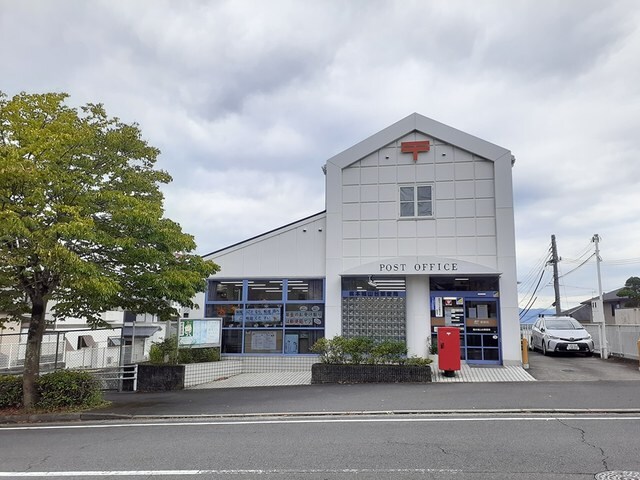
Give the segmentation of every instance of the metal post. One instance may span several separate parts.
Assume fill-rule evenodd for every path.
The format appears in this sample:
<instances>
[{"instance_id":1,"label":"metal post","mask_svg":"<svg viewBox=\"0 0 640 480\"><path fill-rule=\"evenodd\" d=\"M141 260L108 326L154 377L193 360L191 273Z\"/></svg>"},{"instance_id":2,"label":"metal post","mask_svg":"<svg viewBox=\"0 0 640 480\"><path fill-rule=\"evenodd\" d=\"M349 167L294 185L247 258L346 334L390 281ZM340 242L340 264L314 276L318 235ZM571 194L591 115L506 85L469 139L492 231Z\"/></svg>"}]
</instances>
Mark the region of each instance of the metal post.
<instances>
[{"instance_id":1,"label":"metal post","mask_svg":"<svg viewBox=\"0 0 640 480\"><path fill-rule=\"evenodd\" d=\"M599 235L595 234L592 239L595 245L596 265L597 269L598 287L599 303L598 308L600 317L600 351L602 359L608 359L607 343L606 338L605 320L602 285L601 278L601 272L600 268L601 258L599 254Z\"/></svg>"}]
</instances>

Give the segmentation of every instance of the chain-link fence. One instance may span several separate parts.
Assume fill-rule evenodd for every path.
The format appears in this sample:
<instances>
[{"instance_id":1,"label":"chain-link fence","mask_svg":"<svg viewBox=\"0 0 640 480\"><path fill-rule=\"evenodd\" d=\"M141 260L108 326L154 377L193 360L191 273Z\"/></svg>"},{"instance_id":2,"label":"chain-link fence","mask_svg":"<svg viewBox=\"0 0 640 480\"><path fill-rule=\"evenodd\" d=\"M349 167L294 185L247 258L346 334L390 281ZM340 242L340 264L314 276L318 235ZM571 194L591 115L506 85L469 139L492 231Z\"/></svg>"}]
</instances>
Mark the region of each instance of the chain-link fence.
<instances>
[{"instance_id":1,"label":"chain-link fence","mask_svg":"<svg viewBox=\"0 0 640 480\"><path fill-rule=\"evenodd\" d=\"M122 328L92 330L88 329L53 332L46 332L43 338L40 359L40 371L44 372L62 369L85 369L110 368L119 367L122 363L122 349L123 345ZM21 373L24 367L27 339L27 333L0 334L0 373Z\"/></svg>"}]
</instances>

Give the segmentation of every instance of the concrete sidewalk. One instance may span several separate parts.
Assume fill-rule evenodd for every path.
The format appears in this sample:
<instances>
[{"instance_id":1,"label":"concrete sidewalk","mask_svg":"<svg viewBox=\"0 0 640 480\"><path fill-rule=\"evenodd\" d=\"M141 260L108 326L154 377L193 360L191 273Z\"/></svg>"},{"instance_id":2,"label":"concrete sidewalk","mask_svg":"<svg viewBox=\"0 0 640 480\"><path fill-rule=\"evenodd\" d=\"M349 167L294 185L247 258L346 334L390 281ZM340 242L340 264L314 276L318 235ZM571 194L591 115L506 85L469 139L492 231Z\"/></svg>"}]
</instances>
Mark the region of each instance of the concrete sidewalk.
<instances>
[{"instance_id":1,"label":"concrete sidewalk","mask_svg":"<svg viewBox=\"0 0 640 480\"><path fill-rule=\"evenodd\" d=\"M455 377L445 377L438 367L436 355L432 364L432 381L440 383L499 382L527 382L536 380L526 370L518 366L472 366L462 363L460 372L456 372ZM244 373L225 379L206 383L195 386L189 389L207 389L275 386L298 385L311 385L311 372L276 371L261 373Z\"/></svg>"}]
</instances>

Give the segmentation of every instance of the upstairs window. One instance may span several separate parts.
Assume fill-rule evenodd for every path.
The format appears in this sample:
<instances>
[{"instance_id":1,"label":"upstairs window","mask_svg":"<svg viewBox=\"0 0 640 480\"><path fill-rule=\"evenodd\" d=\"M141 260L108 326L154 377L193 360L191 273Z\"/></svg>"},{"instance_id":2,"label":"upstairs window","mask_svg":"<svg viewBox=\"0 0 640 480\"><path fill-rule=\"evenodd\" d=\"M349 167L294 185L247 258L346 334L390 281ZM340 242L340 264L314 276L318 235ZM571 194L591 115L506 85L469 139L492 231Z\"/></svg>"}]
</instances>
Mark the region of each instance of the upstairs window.
<instances>
[{"instance_id":1,"label":"upstairs window","mask_svg":"<svg viewBox=\"0 0 640 480\"><path fill-rule=\"evenodd\" d=\"M400 186L400 217L429 217L433 216L432 185L414 185L412 186Z\"/></svg>"}]
</instances>

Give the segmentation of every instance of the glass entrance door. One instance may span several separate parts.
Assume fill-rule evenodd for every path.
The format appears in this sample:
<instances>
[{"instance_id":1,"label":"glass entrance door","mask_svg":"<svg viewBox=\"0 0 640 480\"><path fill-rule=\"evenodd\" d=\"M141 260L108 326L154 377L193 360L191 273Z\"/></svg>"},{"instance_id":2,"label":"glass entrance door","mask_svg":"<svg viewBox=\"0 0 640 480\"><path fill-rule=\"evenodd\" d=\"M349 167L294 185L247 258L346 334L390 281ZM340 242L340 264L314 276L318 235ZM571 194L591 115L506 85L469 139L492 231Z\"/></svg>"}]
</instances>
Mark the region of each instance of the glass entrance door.
<instances>
[{"instance_id":1,"label":"glass entrance door","mask_svg":"<svg viewBox=\"0 0 640 480\"><path fill-rule=\"evenodd\" d=\"M468 363L499 364L501 359L500 348L500 339L498 311L498 300L490 298L465 298L465 339L466 359Z\"/></svg>"}]
</instances>

